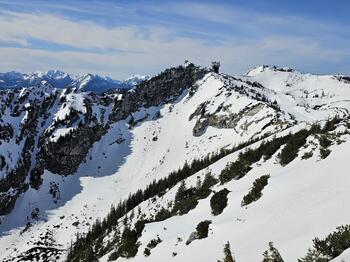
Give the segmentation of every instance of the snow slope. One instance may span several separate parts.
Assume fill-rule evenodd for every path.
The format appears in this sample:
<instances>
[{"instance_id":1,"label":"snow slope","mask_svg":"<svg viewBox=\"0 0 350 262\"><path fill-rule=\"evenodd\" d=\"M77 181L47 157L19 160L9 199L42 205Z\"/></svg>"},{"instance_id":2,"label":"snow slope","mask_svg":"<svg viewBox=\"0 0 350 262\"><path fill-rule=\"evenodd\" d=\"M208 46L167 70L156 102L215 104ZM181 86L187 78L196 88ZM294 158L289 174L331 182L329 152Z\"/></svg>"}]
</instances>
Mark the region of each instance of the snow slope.
<instances>
[{"instance_id":1,"label":"snow slope","mask_svg":"<svg viewBox=\"0 0 350 262\"><path fill-rule=\"evenodd\" d=\"M261 83L265 87L275 92L274 97L283 110L291 114L298 120L312 122L322 120L334 115L345 116L349 114L349 98L350 96L349 81L344 80L341 76L325 75L319 75L305 74L298 71L287 68L282 68L266 66L259 66L246 73L247 79Z\"/></svg>"},{"instance_id":2,"label":"snow slope","mask_svg":"<svg viewBox=\"0 0 350 262\"><path fill-rule=\"evenodd\" d=\"M223 257L223 245L229 241L237 261L261 261L263 252L267 249L267 243L273 241L280 252L285 261L295 261L306 254L307 249L312 246L312 239L316 236L323 237L334 230L336 226L348 223L349 211L344 207L349 205L348 186L350 181L346 173L348 166L344 164L349 153L349 136L345 134L342 138L347 142L333 148L331 156L323 161L316 152L312 158L305 160L297 159L284 168L278 164L275 157L265 162L261 161L243 178L239 180L234 180L224 185L214 187L214 191L218 191L223 188L227 188L230 192L228 196L228 204L223 213L217 216L212 215L210 209L210 197L200 201L197 207L186 215L173 217L161 222L147 224L140 239L141 244L137 256L132 259L118 259L118 261L214 261ZM255 179L266 174L270 174L269 184L263 191L262 198L246 207L241 207L242 198L249 190ZM185 181L187 186L195 186L198 175L203 178L206 173L210 171L213 175L218 176L227 163L236 159L239 151L222 159L208 168L195 174ZM194 230L198 223L205 220L211 220L210 231L208 238L194 241L189 245L184 244ZM173 188L157 202L142 206L146 210L151 210L161 203L165 203L174 199L177 188ZM158 236L164 241L151 251L151 255L147 258L143 255L143 251L149 241ZM100 261L107 261L107 255ZM178 253L174 258L173 252ZM338 167L335 173L334 167Z\"/></svg>"}]
</instances>

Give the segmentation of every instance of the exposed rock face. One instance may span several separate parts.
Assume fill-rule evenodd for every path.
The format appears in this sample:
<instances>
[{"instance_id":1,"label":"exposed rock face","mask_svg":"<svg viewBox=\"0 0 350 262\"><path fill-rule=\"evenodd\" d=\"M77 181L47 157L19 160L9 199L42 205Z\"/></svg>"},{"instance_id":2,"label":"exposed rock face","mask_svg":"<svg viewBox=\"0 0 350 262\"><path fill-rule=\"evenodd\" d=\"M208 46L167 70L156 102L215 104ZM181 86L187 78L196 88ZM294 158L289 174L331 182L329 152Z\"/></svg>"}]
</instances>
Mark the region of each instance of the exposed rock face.
<instances>
[{"instance_id":1,"label":"exposed rock face","mask_svg":"<svg viewBox=\"0 0 350 262\"><path fill-rule=\"evenodd\" d=\"M4 156L0 155L0 170L3 170L6 165L6 162Z\"/></svg>"},{"instance_id":2,"label":"exposed rock face","mask_svg":"<svg viewBox=\"0 0 350 262\"><path fill-rule=\"evenodd\" d=\"M63 137L57 142L44 144L43 147L42 158L44 161L45 168L55 173L63 175L68 175L74 173L88 152L94 142L98 141L105 132L106 128L102 126L96 126L90 127L86 126L77 129L72 135Z\"/></svg>"},{"instance_id":3,"label":"exposed rock face","mask_svg":"<svg viewBox=\"0 0 350 262\"><path fill-rule=\"evenodd\" d=\"M5 124L7 125L0 125L0 142L1 144L1 140L8 141L13 137L13 131L14 133L12 126L9 124Z\"/></svg>"},{"instance_id":4,"label":"exposed rock face","mask_svg":"<svg viewBox=\"0 0 350 262\"><path fill-rule=\"evenodd\" d=\"M195 231L191 233L187 241L186 240L186 245L188 245L195 240L199 239L199 236L197 232Z\"/></svg>"},{"instance_id":5,"label":"exposed rock face","mask_svg":"<svg viewBox=\"0 0 350 262\"><path fill-rule=\"evenodd\" d=\"M74 90L57 90L45 81L34 87L20 90L2 91L2 96L0 102L0 144L1 148L0 161L0 215L10 212L14 205L19 195L30 187L38 189L42 183L42 175L45 169L63 175L73 174L93 143L100 138L108 126L104 121L102 112L98 119L92 112L91 104L98 104L101 96L101 110L113 102L113 98L105 98L116 94L110 94L94 96L87 93L74 94ZM55 132L71 128L71 132L53 139Z\"/></svg>"},{"instance_id":6,"label":"exposed rock face","mask_svg":"<svg viewBox=\"0 0 350 262\"><path fill-rule=\"evenodd\" d=\"M113 113L109 116L112 122L124 119L141 107L146 107L157 106L178 98L186 88L192 88L195 82L203 77L208 71L207 69L197 67L190 63L187 67L181 66L175 68L171 68L166 70L157 76L143 82L133 90L125 94L124 98L116 102L113 109Z\"/></svg>"},{"instance_id":7,"label":"exposed rock face","mask_svg":"<svg viewBox=\"0 0 350 262\"><path fill-rule=\"evenodd\" d=\"M253 116L258 113L267 105L260 103L253 106L245 108L238 113L239 114L231 113L226 115L208 114L210 115L203 114L197 121L193 129L193 136L201 136L205 131L208 126L220 128L231 128L235 129L238 123L243 117L248 116ZM266 118L273 116L271 114L266 116Z\"/></svg>"},{"instance_id":8,"label":"exposed rock face","mask_svg":"<svg viewBox=\"0 0 350 262\"><path fill-rule=\"evenodd\" d=\"M37 133L38 117L40 105L34 103L30 104L27 103L23 108L26 112L26 116L20 125L20 131L16 139L16 145L24 141L20 159L17 163L16 168L10 171L8 175L4 179L0 180L0 192L2 192L0 196L0 215L9 212L13 207L18 196L29 187L24 182L27 175L31 166L31 159L34 149L35 137ZM12 138L13 134L6 139Z\"/></svg>"},{"instance_id":9,"label":"exposed rock face","mask_svg":"<svg viewBox=\"0 0 350 262\"><path fill-rule=\"evenodd\" d=\"M260 84L256 82L245 81L223 75L219 78L223 82L223 86L219 88L217 96L217 101L220 101L220 96L226 98L221 101L227 101L219 104L215 101L206 101L198 105L195 111L190 115L189 120L196 119L193 129L193 135L197 137L202 136L206 131L209 126L217 128L225 129L229 128L234 130L242 135L248 129L251 124L269 120L269 125L273 125L279 123L284 123L279 119L280 113L279 115L280 110L276 104L270 101L265 97L266 89ZM254 103L247 104L238 111L235 111L235 106L236 100L233 96L233 91L248 97L254 98ZM260 112L268 112L267 114L263 114ZM231 98L232 103L228 102ZM215 75L218 79L219 76Z\"/></svg>"}]
</instances>

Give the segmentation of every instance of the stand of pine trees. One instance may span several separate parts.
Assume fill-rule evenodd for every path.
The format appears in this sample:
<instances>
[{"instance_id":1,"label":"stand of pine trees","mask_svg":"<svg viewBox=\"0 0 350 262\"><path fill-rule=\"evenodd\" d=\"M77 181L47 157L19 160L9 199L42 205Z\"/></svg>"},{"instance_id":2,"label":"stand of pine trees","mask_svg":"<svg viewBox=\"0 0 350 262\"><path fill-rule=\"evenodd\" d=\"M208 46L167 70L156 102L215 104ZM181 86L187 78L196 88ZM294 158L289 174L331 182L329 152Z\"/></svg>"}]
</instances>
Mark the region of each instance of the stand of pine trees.
<instances>
[{"instance_id":1,"label":"stand of pine trees","mask_svg":"<svg viewBox=\"0 0 350 262\"><path fill-rule=\"evenodd\" d=\"M350 225L342 225L344 226L337 227L336 230L328 235L323 239L315 238L313 241L313 249L310 249L305 257L298 260L300 262L313 262L315 261L320 262L324 262L329 261L337 257L344 251L350 247Z\"/></svg>"},{"instance_id":2,"label":"stand of pine trees","mask_svg":"<svg viewBox=\"0 0 350 262\"><path fill-rule=\"evenodd\" d=\"M175 196L175 203L173 208L171 212L171 215L179 214L182 215L187 213L198 205L198 200L208 197L211 192L210 188L218 182L218 180L214 178L211 174L206 174L205 179L204 177L203 183L199 183L196 187L187 188L184 179L181 183Z\"/></svg>"},{"instance_id":3,"label":"stand of pine trees","mask_svg":"<svg viewBox=\"0 0 350 262\"><path fill-rule=\"evenodd\" d=\"M239 145L229 150L222 150L218 153L214 153L202 159L196 159L190 164L186 163L181 169L170 173L168 177L155 181L150 184L143 190L139 190L135 193L130 195L126 200L120 202L116 207L112 206L110 212L102 221L97 220L85 235L78 235L76 240L68 250L67 261L71 262L86 261L96 261L97 256L103 256L109 250L96 250L93 248L99 241L101 242L104 236L118 226L118 221L126 215L130 211L143 202L156 196L160 196L180 182L201 170L206 168L227 155L242 149L266 137L266 136L253 139ZM257 149L249 149L240 155L237 161L227 166L221 173L219 177L221 183L223 184L233 179L238 179L244 176L251 169L251 165L260 160L263 155L265 159L270 158L281 146L285 144L291 139L297 139L298 136L303 136L307 134L325 133L334 130L341 120L337 117L328 121L323 128L315 124L308 130L302 130L294 134L290 134L283 137L273 139L270 141L262 143ZM185 213L196 206L197 200L204 198L210 194L210 185L215 181L205 181L200 189L196 189L191 193L193 198L184 205L184 209L176 209L169 213L164 212L158 219L165 219L177 213L178 210L180 214ZM140 220L138 225L143 229L144 225L153 221ZM140 235L142 231L136 230L136 235ZM129 254L136 254L134 251Z\"/></svg>"},{"instance_id":4,"label":"stand of pine trees","mask_svg":"<svg viewBox=\"0 0 350 262\"><path fill-rule=\"evenodd\" d=\"M310 129L303 129L293 134L289 134L285 136L276 138L270 141L264 142L256 149L248 149L244 152L240 153L238 159L234 162L227 165L225 169L224 168L219 176L221 184L227 183L233 179L238 180L247 174L252 169L251 165L259 161L263 156L265 160L268 159L279 150L283 144L285 146L278 155L278 157L282 166L286 165L295 159L298 155L298 151L305 143L308 136L315 134L324 134L335 129L337 124L342 121L340 118L336 117L335 118L327 121L322 129L318 123L312 125Z\"/></svg>"},{"instance_id":5,"label":"stand of pine trees","mask_svg":"<svg viewBox=\"0 0 350 262\"><path fill-rule=\"evenodd\" d=\"M298 156L298 152L301 147L305 145L307 137L310 135L310 130L302 130L291 136L284 148L283 148L278 156L281 164L283 167L292 161Z\"/></svg>"},{"instance_id":6,"label":"stand of pine trees","mask_svg":"<svg viewBox=\"0 0 350 262\"><path fill-rule=\"evenodd\" d=\"M91 252L88 252L98 239L118 225L118 221L126 215L130 211L138 205L147 200L158 195L159 196L163 195L166 191L174 186L181 181L191 176L197 172L208 167L209 166L225 156L250 145L265 137L260 137L240 144L229 150L221 150L220 152L211 154L204 158L200 159L195 159L190 165L186 162L182 168L176 171L170 173L168 177L155 181L150 184L143 190L139 190L135 193L130 195L126 200L119 202L117 206L112 206L110 211L106 217L101 221L97 219L85 235L79 235L68 251L67 262L90 261L90 256ZM201 198L210 194L208 186L214 182L210 177L209 179L204 179L202 188L197 191L196 195ZM160 215L158 219L163 220L171 216L171 213L164 212L162 216ZM151 221L140 221L144 224ZM92 253L97 253L97 251Z\"/></svg>"},{"instance_id":7,"label":"stand of pine trees","mask_svg":"<svg viewBox=\"0 0 350 262\"><path fill-rule=\"evenodd\" d=\"M251 189L248 193L248 194L244 196L242 202L241 201L241 206L245 206L248 205L253 202L258 200L262 195L262 191L264 187L268 184L268 180L270 177L270 175L263 175L255 180Z\"/></svg>"}]
</instances>

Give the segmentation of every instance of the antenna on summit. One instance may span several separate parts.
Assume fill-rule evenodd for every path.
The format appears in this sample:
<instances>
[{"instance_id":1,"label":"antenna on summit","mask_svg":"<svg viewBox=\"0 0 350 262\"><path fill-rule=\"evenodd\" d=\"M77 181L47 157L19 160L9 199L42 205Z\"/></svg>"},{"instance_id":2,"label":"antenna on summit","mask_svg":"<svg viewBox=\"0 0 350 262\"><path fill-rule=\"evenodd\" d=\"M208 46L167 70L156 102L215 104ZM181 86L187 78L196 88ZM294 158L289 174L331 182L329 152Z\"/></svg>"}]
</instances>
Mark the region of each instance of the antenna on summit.
<instances>
[{"instance_id":1,"label":"antenna on summit","mask_svg":"<svg viewBox=\"0 0 350 262\"><path fill-rule=\"evenodd\" d=\"M213 61L212 64L212 68L213 72L218 73L219 73L220 63L219 61Z\"/></svg>"}]
</instances>

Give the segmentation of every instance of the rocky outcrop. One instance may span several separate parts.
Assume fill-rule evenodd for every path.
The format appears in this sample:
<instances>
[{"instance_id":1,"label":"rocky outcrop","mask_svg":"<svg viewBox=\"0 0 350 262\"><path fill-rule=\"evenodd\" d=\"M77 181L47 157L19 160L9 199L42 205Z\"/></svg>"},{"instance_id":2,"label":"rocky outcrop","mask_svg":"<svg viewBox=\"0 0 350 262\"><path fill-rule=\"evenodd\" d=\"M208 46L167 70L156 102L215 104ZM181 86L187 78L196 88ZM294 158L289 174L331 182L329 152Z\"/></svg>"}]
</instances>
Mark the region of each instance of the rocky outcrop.
<instances>
[{"instance_id":1,"label":"rocky outcrop","mask_svg":"<svg viewBox=\"0 0 350 262\"><path fill-rule=\"evenodd\" d=\"M10 124L6 124L4 125L0 125L0 144L2 139L3 140L7 142L12 138L14 133L13 128Z\"/></svg>"},{"instance_id":2,"label":"rocky outcrop","mask_svg":"<svg viewBox=\"0 0 350 262\"><path fill-rule=\"evenodd\" d=\"M254 105L246 107L236 114L237 113L230 113L229 106L219 106L215 112L211 114L206 112L206 105L205 103L198 106L194 113L193 112L188 120L192 120L195 116L199 116L193 128L193 135L198 137L204 134L206 130L209 126L217 128L228 128L233 129L237 131L237 125L239 121L245 117L251 117L263 110L266 105L262 103L258 103ZM246 122L247 123L240 128L246 130L251 123ZM272 115L268 115L265 117L272 117Z\"/></svg>"},{"instance_id":3,"label":"rocky outcrop","mask_svg":"<svg viewBox=\"0 0 350 262\"><path fill-rule=\"evenodd\" d=\"M21 166L16 169L17 172L12 171L10 174L0 181L0 215L3 215L9 213L13 208L15 204L17 199L21 193L26 191L28 189L28 185L24 183L24 178L23 174L27 170L25 170L24 166Z\"/></svg>"},{"instance_id":4,"label":"rocky outcrop","mask_svg":"<svg viewBox=\"0 0 350 262\"><path fill-rule=\"evenodd\" d=\"M94 142L98 141L101 137L107 130L107 128L102 126L86 126L79 128L70 135L64 136L62 137L56 142L44 144L42 149L41 158L44 163L43 167L55 173L63 175L67 175L72 174L76 171L80 164L83 160Z\"/></svg>"},{"instance_id":5,"label":"rocky outcrop","mask_svg":"<svg viewBox=\"0 0 350 262\"><path fill-rule=\"evenodd\" d=\"M28 188L28 186L25 182L25 179L30 169L32 163L31 159L32 155L34 149L35 137L37 133L38 115L38 107L32 105L28 110L26 121L21 125L21 130L20 134L16 138L17 143L22 140L25 139L25 140L20 160L17 164L17 167L8 174L4 179L0 180L0 215L7 213L12 209L18 196Z\"/></svg>"},{"instance_id":6,"label":"rocky outcrop","mask_svg":"<svg viewBox=\"0 0 350 262\"><path fill-rule=\"evenodd\" d=\"M4 169L6 165L6 161L4 156L0 155L0 170L3 170Z\"/></svg>"},{"instance_id":7,"label":"rocky outcrop","mask_svg":"<svg viewBox=\"0 0 350 262\"><path fill-rule=\"evenodd\" d=\"M189 65L176 67L168 69L156 76L148 80L143 82L133 90L128 92L124 95L123 99L116 101L111 115L110 116L110 121L113 122L125 119L132 113L138 110L139 108L144 107L158 106L174 100L178 98L186 88L189 89L193 87L196 81L204 77L204 75L209 72L207 69L198 67L190 63Z\"/></svg>"}]
</instances>

